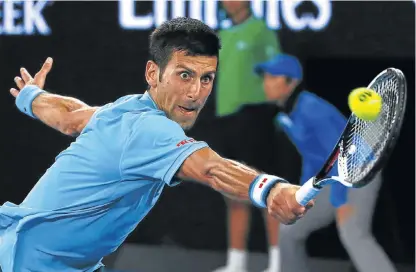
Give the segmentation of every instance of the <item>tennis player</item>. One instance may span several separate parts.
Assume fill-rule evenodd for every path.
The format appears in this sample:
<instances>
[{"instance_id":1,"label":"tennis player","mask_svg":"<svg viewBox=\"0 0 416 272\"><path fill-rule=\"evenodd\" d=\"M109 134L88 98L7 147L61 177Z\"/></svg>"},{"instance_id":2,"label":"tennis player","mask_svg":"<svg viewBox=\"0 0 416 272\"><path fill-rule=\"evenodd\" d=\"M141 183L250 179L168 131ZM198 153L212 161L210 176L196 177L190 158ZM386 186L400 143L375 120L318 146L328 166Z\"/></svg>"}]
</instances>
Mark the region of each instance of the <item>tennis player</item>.
<instances>
[{"instance_id":1,"label":"tennis player","mask_svg":"<svg viewBox=\"0 0 416 272\"><path fill-rule=\"evenodd\" d=\"M395 268L383 250L377 243L371 232L371 222L380 186L382 182L381 174L377 174L373 182L361 189L350 189L337 182L329 187L324 187L318 197L314 208L305 219L293 226L280 226L279 237L281 272L309 272L305 245L307 237L314 231L329 225L335 218L341 241L358 271L363 272L394 272ZM318 96L307 91L300 91L296 89L303 77L301 64L296 57L285 54L279 54L269 61L256 65L255 70L258 74L263 76L264 89L268 100L277 102L286 112L279 113L276 120L278 124L286 133L298 150L302 157L302 168L301 183L305 182L319 171L334 147L346 124L346 118L332 105ZM337 167L333 168L332 176L337 176Z\"/></svg>"},{"instance_id":2,"label":"tennis player","mask_svg":"<svg viewBox=\"0 0 416 272\"><path fill-rule=\"evenodd\" d=\"M174 186L182 180L197 181L232 197L250 200L256 205L268 209L269 213L285 224L291 224L304 215L307 209L297 204L294 194L299 187L285 182L279 177L263 174L240 163L222 158L205 144L188 137L183 132L192 126L210 94L218 65L219 39L213 30L198 20L187 18L176 18L163 24L154 31L150 38L150 60L146 63L145 76L149 89L142 95L128 95L97 109L92 109L85 105L78 109L85 118L73 127L79 135L73 143L56 157L56 161L45 173L20 205L7 202L0 208L0 265L3 272L30 271L94 271L102 267L101 259L117 249L131 232L156 203L165 185ZM57 127L63 115L54 116L56 112L72 112L60 99L42 90L46 75L52 66L49 59L33 79L26 70L22 70L21 77L15 79L19 90L11 90L16 96L16 105L20 111L49 125ZM44 101L49 96L56 101L48 106L37 108L37 99Z\"/></svg>"}]
</instances>

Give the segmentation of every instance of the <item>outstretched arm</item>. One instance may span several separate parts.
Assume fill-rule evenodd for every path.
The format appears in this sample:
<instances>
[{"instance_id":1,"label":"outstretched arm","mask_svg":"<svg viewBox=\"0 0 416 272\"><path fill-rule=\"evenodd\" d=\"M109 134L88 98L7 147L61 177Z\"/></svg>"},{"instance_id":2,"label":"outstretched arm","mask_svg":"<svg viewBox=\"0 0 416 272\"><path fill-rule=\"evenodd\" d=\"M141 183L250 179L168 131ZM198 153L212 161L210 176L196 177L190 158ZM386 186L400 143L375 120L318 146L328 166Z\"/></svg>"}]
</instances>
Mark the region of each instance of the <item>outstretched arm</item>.
<instances>
[{"instance_id":1,"label":"outstretched arm","mask_svg":"<svg viewBox=\"0 0 416 272\"><path fill-rule=\"evenodd\" d=\"M52 67L52 59L48 58L33 79L25 68L20 68L21 77L15 77L15 82L18 89L13 88L9 91L16 99L16 104L28 103L27 107L31 109L24 108L25 113L40 120L47 125L59 131L64 134L71 136L77 136L82 130L88 122L98 107L92 107L77 99L39 91L43 89L46 77Z\"/></svg>"},{"instance_id":2,"label":"outstretched arm","mask_svg":"<svg viewBox=\"0 0 416 272\"><path fill-rule=\"evenodd\" d=\"M44 123L66 135L71 136L78 136L98 108L89 106L78 99L58 95L49 93L42 93L32 103L32 110L35 116Z\"/></svg>"},{"instance_id":3,"label":"outstretched arm","mask_svg":"<svg viewBox=\"0 0 416 272\"><path fill-rule=\"evenodd\" d=\"M269 175L263 174L247 166L235 161L223 158L211 149L207 147L199 150L190 155L184 162L178 172L177 177L184 180L194 180L207 185L218 191L230 196L240 198L244 200L250 199L255 203L265 203L270 214L275 217L284 224L291 224L303 216L306 211L313 205L313 201L309 202L306 208L298 204L295 198L295 194L299 187L288 183L276 182L279 178Z\"/></svg>"},{"instance_id":4,"label":"outstretched arm","mask_svg":"<svg viewBox=\"0 0 416 272\"><path fill-rule=\"evenodd\" d=\"M155 112L149 112L148 114L142 115L129 125L132 129L123 149L123 154L120 160L120 172L124 180L140 180L146 177L156 181L161 181L172 187L180 180L195 182L209 186L215 190L232 197L250 201L258 207L267 208L268 212L285 224L293 223L305 214L306 210L314 205L312 200L305 208L297 203L295 195L299 187L288 183L278 177L262 173L243 164L222 157L214 151L205 143L186 136L179 124Z\"/></svg>"}]
</instances>

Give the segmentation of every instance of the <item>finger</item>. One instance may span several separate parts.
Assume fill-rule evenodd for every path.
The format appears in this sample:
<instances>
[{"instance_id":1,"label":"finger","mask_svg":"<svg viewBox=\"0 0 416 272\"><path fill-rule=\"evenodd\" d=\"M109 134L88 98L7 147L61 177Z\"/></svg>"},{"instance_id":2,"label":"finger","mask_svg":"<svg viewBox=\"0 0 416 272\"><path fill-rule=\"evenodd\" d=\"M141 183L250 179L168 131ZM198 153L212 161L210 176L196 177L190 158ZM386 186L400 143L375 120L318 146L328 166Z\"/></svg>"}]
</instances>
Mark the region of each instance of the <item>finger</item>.
<instances>
[{"instance_id":1,"label":"finger","mask_svg":"<svg viewBox=\"0 0 416 272\"><path fill-rule=\"evenodd\" d=\"M287 220L281 216L277 214L273 213L269 213L269 215L270 215L278 221L283 224L286 224Z\"/></svg>"},{"instance_id":2,"label":"finger","mask_svg":"<svg viewBox=\"0 0 416 272\"><path fill-rule=\"evenodd\" d=\"M18 88L21 89L23 88L25 84L23 80L19 77L15 77L14 80Z\"/></svg>"},{"instance_id":3,"label":"finger","mask_svg":"<svg viewBox=\"0 0 416 272\"><path fill-rule=\"evenodd\" d=\"M301 205L297 202L295 197L294 197L296 193L296 190L290 190L292 191L288 191L288 195L286 196L284 200L286 205L288 214L292 214L296 216L297 216L301 215L305 213L305 207Z\"/></svg>"},{"instance_id":4,"label":"finger","mask_svg":"<svg viewBox=\"0 0 416 272\"><path fill-rule=\"evenodd\" d=\"M279 215L283 220L281 221L285 223L284 224L288 225L289 224L293 224L290 222L294 222L296 221L298 216L292 212L291 213L291 209L286 205L274 205L274 208L273 206L271 207L275 214Z\"/></svg>"},{"instance_id":5,"label":"finger","mask_svg":"<svg viewBox=\"0 0 416 272\"><path fill-rule=\"evenodd\" d=\"M297 222L298 219L297 218L293 218L289 219L287 218L283 221L281 222L285 225L292 225Z\"/></svg>"},{"instance_id":6,"label":"finger","mask_svg":"<svg viewBox=\"0 0 416 272\"><path fill-rule=\"evenodd\" d=\"M297 216L304 214L306 212L306 208L303 206L302 206L298 205L300 206L295 206L291 209L293 213Z\"/></svg>"},{"instance_id":7,"label":"finger","mask_svg":"<svg viewBox=\"0 0 416 272\"><path fill-rule=\"evenodd\" d=\"M48 57L44 63L42 67L38 73L37 73L35 77L46 77L46 76L52 68L53 60L51 57Z\"/></svg>"},{"instance_id":8,"label":"finger","mask_svg":"<svg viewBox=\"0 0 416 272\"><path fill-rule=\"evenodd\" d=\"M292 211L296 216L303 215L307 211L306 207L303 206L299 204L295 197L296 195L297 190L295 189L288 193L292 196L285 199L288 206L291 212ZM306 205L311 205L310 202Z\"/></svg>"},{"instance_id":9,"label":"finger","mask_svg":"<svg viewBox=\"0 0 416 272\"><path fill-rule=\"evenodd\" d=\"M291 211L293 210L288 202L286 197L283 199L279 198L281 199L274 198L271 202L268 207L269 214L272 214L279 217L279 222L280 220L283 224L287 224L292 221L296 218L296 215Z\"/></svg>"},{"instance_id":10,"label":"finger","mask_svg":"<svg viewBox=\"0 0 416 272\"><path fill-rule=\"evenodd\" d=\"M289 221L285 224L288 225L292 225L296 223L298 221L296 220L291 220L293 221Z\"/></svg>"},{"instance_id":11,"label":"finger","mask_svg":"<svg viewBox=\"0 0 416 272\"><path fill-rule=\"evenodd\" d=\"M16 96L20 93L19 92L17 89L13 88L12 89L11 87L10 92L14 97L18 97Z\"/></svg>"},{"instance_id":12,"label":"finger","mask_svg":"<svg viewBox=\"0 0 416 272\"><path fill-rule=\"evenodd\" d=\"M307 213L303 213L305 214L299 215L297 216L297 220L302 219L305 215Z\"/></svg>"},{"instance_id":13,"label":"finger","mask_svg":"<svg viewBox=\"0 0 416 272\"><path fill-rule=\"evenodd\" d=\"M308 202L305 207L306 211L313 207L315 205L315 201L313 200L312 200Z\"/></svg>"},{"instance_id":14,"label":"finger","mask_svg":"<svg viewBox=\"0 0 416 272\"><path fill-rule=\"evenodd\" d=\"M273 207L269 206L267 209L269 215L273 217L279 221L280 222L284 222L286 221L282 215L284 214L283 210L279 207Z\"/></svg>"},{"instance_id":15,"label":"finger","mask_svg":"<svg viewBox=\"0 0 416 272\"><path fill-rule=\"evenodd\" d=\"M20 71L22 78L26 84L32 80L33 78L31 76L25 68L21 68Z\"/></svg>"}]
</instances>

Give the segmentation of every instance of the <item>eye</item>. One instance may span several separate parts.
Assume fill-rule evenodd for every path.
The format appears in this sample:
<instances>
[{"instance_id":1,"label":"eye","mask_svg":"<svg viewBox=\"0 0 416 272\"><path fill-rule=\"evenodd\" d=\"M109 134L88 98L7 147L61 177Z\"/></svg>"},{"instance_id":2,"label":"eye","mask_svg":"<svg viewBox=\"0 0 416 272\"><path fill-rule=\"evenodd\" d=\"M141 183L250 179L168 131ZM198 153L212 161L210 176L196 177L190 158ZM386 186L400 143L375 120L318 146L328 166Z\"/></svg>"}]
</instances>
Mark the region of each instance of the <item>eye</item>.
<instances>
[{"instance_id":1,"label":"eye","mask_svg":"<svg viewBox=\"0 0 416 272\"><path fill-rule=\"evenodd\" d=\"M212 77L210 76L204 76L201 80L202 83L207 84L211 82L212 81Z\"/></svg>"},{"instance_id":2,"label":"eye","mask_svg":"<svg viewBox=\"0 0 416 272\"><path fill-rule=\"evenodd\" d=\"M181 71L180 76L183 80L188 80L190 78L190 74L187 72L182 72Z\"/></svg>"}]
</instances>

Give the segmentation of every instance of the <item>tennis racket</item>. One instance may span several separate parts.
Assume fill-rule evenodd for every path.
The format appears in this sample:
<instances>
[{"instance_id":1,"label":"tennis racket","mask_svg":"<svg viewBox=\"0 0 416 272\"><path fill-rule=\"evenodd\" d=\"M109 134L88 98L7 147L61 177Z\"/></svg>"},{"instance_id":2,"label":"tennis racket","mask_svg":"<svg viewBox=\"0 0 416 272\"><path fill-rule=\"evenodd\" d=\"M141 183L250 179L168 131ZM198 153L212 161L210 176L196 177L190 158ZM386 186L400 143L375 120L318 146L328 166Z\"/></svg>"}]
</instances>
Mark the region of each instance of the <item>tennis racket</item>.
<instances>
[{"instance_id":1,"label":"tennis racket","mask_svg":"<svg viewBox=\"0 0 416 272\"><path fill-rule=\"evenodd\" d=\"M393 150L401 129L406 106L407 94L407 88L405 76L399 69L392 68L388 68L376 76L373 81L369 84L368 88L377 92L382 98L382 108L379 115L375 121L365 121L357 117L352 113L349 118L344 130L328 159L316 176L309 179L296 193L296 199L298 203L304 206L319 193L323 187L335 182L339 182L348 187L359 188L371 182L373 177L382 169ZM337 161L338 168L338 176L329 176L330 171L334 166Z\"/></svg>"}]
</instances>

